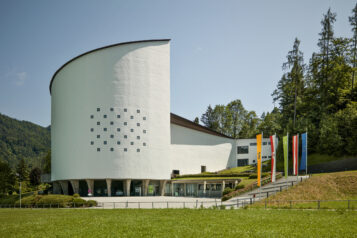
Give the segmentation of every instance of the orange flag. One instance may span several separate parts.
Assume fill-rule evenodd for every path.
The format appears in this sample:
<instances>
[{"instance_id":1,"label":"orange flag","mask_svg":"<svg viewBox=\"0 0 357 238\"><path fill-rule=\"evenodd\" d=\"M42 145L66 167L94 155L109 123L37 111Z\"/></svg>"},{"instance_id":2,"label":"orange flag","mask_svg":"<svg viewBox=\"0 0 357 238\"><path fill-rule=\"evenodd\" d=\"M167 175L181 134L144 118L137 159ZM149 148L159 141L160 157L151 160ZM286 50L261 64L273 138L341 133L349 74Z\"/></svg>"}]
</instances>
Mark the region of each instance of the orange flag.
<instances>
[{"instance_id":1,"label":"orange flag","mask_svg":"<svg viewBox=\"0 0 357 238\"><path fill-rule=\"evenodd\" d=\"M258 134L257 136L256 134L257 146L257 184L259 188L261 185L261 174L262 158L261 154L262 150L262 134Z\"/></svg>"}]
</instances>

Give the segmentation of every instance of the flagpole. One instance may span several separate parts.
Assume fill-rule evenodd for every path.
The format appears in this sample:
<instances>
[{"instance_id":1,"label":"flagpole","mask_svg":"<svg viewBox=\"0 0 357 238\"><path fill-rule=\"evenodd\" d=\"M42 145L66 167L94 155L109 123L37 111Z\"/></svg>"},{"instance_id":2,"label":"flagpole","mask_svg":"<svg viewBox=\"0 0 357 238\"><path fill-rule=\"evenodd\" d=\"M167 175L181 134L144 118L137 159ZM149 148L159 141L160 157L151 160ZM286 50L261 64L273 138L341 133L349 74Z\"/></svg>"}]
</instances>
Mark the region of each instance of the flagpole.
<instances>
[{"instance_id":1,"label":"flagpole","mask_svg":"<svg viewBox=\"0 0 357 238\"><path fill-rule=\"evenodd\" d=\"M299 153L299 134L295 135L297 136L296 139L296 148L297 146L296 150L297 154L296 155L296 166L297 172L296 170L297 174L297 182L298 180L299 172L299 168L298 163L299 165L298 161Z\"/></svg>"},{"instance_id":2,"label":"flagpole","mask_svg":"<svg viewBox=\"0 0 357 238\"><path fill-rule=\"evenodd\" d=\"M288 160L289 150L289 145L288 147L289 143L289 134L287 131L287 162L286 160L287 166L287 178L288 176L288 164L289 158Z\"/></svg>"},{"instance_id":3,"label":"flagpole","mask_svg":"<svg viewBox=\"0 0 357 238\"><path fill-rule=\"evenodd\" d=\"M306 173L306 176L308 172L307 169L307 165L308 157L307 159L308 151L308 132L306 127L306 171L305 169Z\"/></svg>"},{"instance_id":4,"label":"flagpole","mask_svg":"<svg viewBox=\"0 0 357 238\"><path fill-rule=\"evenodd\" d=\"M260 169L260 174L259 172L260 177L259 181L260 180L259 194L259 198L260 198L259 200L261 200L261 188L262 184L261 178L262 170L262 156L263 150L262 146L263 142L263 132L261 132L262 137L261 142L261 146L260 161L260 165L261 165L259 169Z\"/></svg>"}]
</instances>

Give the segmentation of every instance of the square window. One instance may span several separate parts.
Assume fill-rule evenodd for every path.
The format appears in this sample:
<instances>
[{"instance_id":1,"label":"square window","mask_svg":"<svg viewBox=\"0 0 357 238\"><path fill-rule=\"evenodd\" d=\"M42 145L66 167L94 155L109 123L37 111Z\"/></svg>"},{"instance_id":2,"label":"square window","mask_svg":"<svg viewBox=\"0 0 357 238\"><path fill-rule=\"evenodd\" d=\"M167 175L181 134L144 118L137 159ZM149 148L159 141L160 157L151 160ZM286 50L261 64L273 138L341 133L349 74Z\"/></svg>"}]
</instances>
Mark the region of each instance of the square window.
<instances>
[{"instance_id":1,"label":"square window","mask_svg":"<svg viewBox=\"0 0 357 238\"><path fill-rule=\"evenodd\" d=\"M98 120L97 125L100 125L100 122Z\"/></svg>"},{"instance_id":2,"label":"square window","mask_svg":"<svg viewBox=\"0 0 357 238\"><path fill-rule=\"evenodd\" d=\"M143 130L143 133L146 134L146 130Z\"/></svg>"},{"instance_id":3,"label":"square window","mask_svg":"<svg viewBox=\"0 0 357 238\"><path fill-rule=\"evenodd\" d=\"M137 152L140 152L140 149L137 149Z\"/></svg>"},{"instance_id":4,"label":"square window","mask_svg":"<svg viewBox=\"0 0 357 238\"><path fill-rule=\"evenodd\" d=\"M100 110L100 108L97 108L97 112L101 111Z\"/></svg>"},{"instance_id":5,"label":"square window","mask_svg":"<svg viewBox=\"0 0 357 238\"><path fill-rule=\"evenodd\" d=\"M111 120L110 125L114 125L114 122L112 121Z\"/></svg>"},{"instance_id":6,"label":"square window","mask_svg":"<svg viewBox=\"0 0 357 238\"><path fill-rule=\"evenodd\" d=\"M117 141L117 145L120 145L120 141Z\"/></svg>"},{"instance_id":7,"label":"square window","mask_svg":"<svg viewBox=\"0 0 357 238\"><path fill-rule=\"evenodd\" d=\"M140 111L141 110L137 109L137 113L140 113Z\"/></svg>"},{"instance_id":8,"label":"square window","mask_svg":"<svg viewBox=\"0 0 357 238\"><path fill-rule=\"evenodd\" d=\"M93 119L94 117L94 115L91 115L90 118Z\"/></svg>"},{"instance_id":9,"label":"square window","mask_svg":"<svg viewBox=\"0 0 357 238\"><path fill-rule=\"evenodd\" d=\"M94 145L94 141L91 141L91 145Z\"/></svg>"},{"instance_id":10,"label":"square window","mask_svg":"<svg viewBox=\"0 0 357 238\"><path fill-rule=\"evenodd\" d=\"M137 123L138 128L140 125L140 123Z\"/></svg>"},{"instance_id":11,"label":"square window","mask_svg":"<svg viewBox=\"0 0 357 238\"><path fill-rule=\"evenodd\" d=\"M146 120L146 117L143 117L143 120Z\"/></svg>"},{"instance_id":12,"label":"square window","mask_svg":"<svg viewBox=\"0 0 357 238\"><path fill-rule=\"evenodd\" d=\"M124 152L127 152L127 148L124 148Z\"/></svg>"},{"instance_id":13,"label":"square window","mask_svg":"<svg viewBox=\"0 0 357 238\"><path fill-rule=\"evenodd\" d=\"M114 111L114 109L112 108L110 108L110 111Z\"/></svg>"},{"instance_id":14,"label":"square window","mask_svg":"<svg viewBox=\"0 0 357 238\"><path fill-rule=\"evenodd\" d=\"M94 128L91 128L90 131L93 132L94 130Z\"/></svg>"},{"instance_id":15,"label":"square window","mask_svg":"<svg viewBox=\"0 0 357 238\"><path fill-rule=\"evenodd\" d=\"M140 136L137 136L138 141L140 138Z\"/></svg>"},{"instance_id":16,"label":"square window","mask_svg":"<svg viewBox=\"0 0 357 238\"><path fill-rule=\"evenodd\" d=\"M127 110L128 109L124 108L124 112L127 112Z\"/></svg>"},{"instance_id":17,"label":"square window","mask_svg":"<svg viewBox=\"0 0 357 238\"><path fill-rule=\"evenodd\" d=\"M127 135L124 135L124 138L127 139Z\"/></svg>"},{"instance_id":18,"label":"square window","mask_svg":"<svg viewBox=\"0 0 357 238\"><path fill-rule=\"evenodd\" d=\"M117 131L120 132L120 128L117 128Z\"/></svg>"},{"instance_id":19,"label":"square window","mask_svg":"<svg viewBox=\"0 0 357 238\"><path fill-rule=\"evenodd\" d=\"M134 129L130 129L131 132L134 132Z\"/></svg>"},{"instance_id":20,"label":"square window","mask_svg":"<svg viewBox=\"0 0 357 238\"><path fill-rule=\"evenodd\" d=\"M100 148L97 148L98 153L100 150Z\"/></svg>"},{"instance_id":21,"label":"square window","mask_svg":"<svg viewBox=\"0 0 357 238\"><path fill-rule=\"evenodd\" d=\"M134 116L130 116L130 119L134 119Z\"/></svg>"},{"instance_id":22,"label":"square window","mask_svg":"<svg viewBox=\"0 0 357 238\"><path fill-rule=\"evenodd\" d=\"M117 115L117 118L120 118L120 115Z\"/></svg>"},{"instance_id":23,"label":"square window","mask_svg":"<svg viewBox=\"0 0 357 238\"><path fill-rule=\"evenodd\" d=\"M97 135L97 138L100 138L100 135Z\"/></svg>"},{"instance_id":24,"label":"square window","mask_svg":"<svg viewBox=\"0 0 357 238\"><path fill-rule=\"evenodd\" d=\"M104 143L105 146L107 143L107 141L102 142Z\"/></svg>"},{"instance_id":25,"label":"square window","mask_svg":"<svg viewBox=\"0 0 357 238\"><path fill-rule=\"evenodd\" d=\"M104 118L107 118L107 115L103 115Z\"/></svg>"},{"instance_id":26,"label":"square window","mask_svg":"<svg viewBox=\"0 0 357 238\"><path fill-rule=\"evenodd\" d=\"M103 128L104 131L107 131L107 128Z\"/></svg>"},{"instance_id":27,"label":"square window","mask_svg":"<svg viewBox=\"0 0 357 238\"><path fill-rule=\"evenodd\" d=\"M110 148L110 151L114 151L114 148Z\"/></svg>"},{"instance_id":28,"label":"square window","mask_svg":"<svg viewBox=\"0 0 357 238\"><path fill-rule=\"evenodd\" d=\"M146 143L144 141L143 146L146 146Z\"/></svg>"},{"instance_id":29,"label":"square window","mask_svg":"<svg viewBox=\"0 0 357 238\"><path fill-rule=\"evenodd\" d=\"M110 135L110 138L114 138L114 135Z\"/></svg>"},{"instance_id":30,"label":"square window","mask_svg":"<svg viewBox=\"0 0 357 238\"><path fill-rule=\"evenodd\" d=\"M127 124L127 122L124 122L125 127Z\"/></svg>"},{"instance_id":31,"label":"square window","mask_svg":"<svg viewBox=\"0 0 357 238\"><path fill-rule=\"evenodd\" d=\"M129 143L132 145L134 145L134 142Z\"/></svg>"}]
</instances>

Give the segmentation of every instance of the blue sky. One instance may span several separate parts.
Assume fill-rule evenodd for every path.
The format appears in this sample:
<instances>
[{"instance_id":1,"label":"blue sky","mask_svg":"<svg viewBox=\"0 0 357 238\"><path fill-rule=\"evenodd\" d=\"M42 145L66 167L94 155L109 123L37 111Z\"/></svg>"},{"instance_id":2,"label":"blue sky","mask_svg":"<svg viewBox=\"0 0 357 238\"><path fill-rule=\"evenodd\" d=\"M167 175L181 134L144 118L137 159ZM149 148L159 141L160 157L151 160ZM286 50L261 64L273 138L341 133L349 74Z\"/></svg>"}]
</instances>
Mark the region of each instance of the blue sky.
<instances>
[{"instance_id":1,"label":"blue sky","mask_svg":"<svg viewBox=\"0 0 357 238\"><path fill-rule=\"evenodd\" d=\"M45 126L50 125L50 96L48 88L51 77L58 68L73 57L90 50L110 44L128 41L162 38L171 38L171 111L181 116L191 119L204 113L208 105L225 104L235 99L241 99L245 108L256 111L258 115L265 111L271 111L274 106L271 95L282 75L281 66L296 37L301 40L301 47L307 63L313 51L317 51L318 34L321 30L320 20L329 7L337 14L337 21L334 27L336 36L350 37L351 33L348 18L356 2L347 0L331 1L305 0L237 1L197 1L188 0L172 1L162 0L94 1L0 0L0 113L22 120L27 120Z\"/></svg>"}]
</instances>

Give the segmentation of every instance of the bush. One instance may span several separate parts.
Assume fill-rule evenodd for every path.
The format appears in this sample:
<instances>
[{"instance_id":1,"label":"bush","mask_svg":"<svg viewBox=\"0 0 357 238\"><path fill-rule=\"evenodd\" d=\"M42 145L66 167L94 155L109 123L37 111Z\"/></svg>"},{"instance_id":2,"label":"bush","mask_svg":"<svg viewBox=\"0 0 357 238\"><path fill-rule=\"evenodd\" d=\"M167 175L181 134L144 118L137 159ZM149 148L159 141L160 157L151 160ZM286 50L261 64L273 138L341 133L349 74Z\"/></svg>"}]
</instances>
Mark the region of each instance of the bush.
<instances>
[{"instance_id":1,"label":"bush","mask_svg":"<svg viewBox=\"0 0 357 238\"><path fill-rule=\"evenodd\" d=\"M228 194L232 192L233 190L234 192L234 190L228 187L226 187L223 192L223 196Z\"/></svg>"},{"instance_id":2,"label":"bush","mask_svg":"<svg viewBox=\"0 0 357 238\"><path fill-rule=\"evenodd\" d=\"M239 185L239 184L233 189L236 191L240 189L242 189L246 186L242 184L243 185Z\"/></svg>"},{"instance_id":3,"label":"bush","mask_svg":"<svg viewBox=\"0 0 357 238\"><path fill-rule=\"evenodd\" d=\"M74 196L72 197L76 198L80 198L80 195L77 193L76 193L72 195Z\"/></svg>"},{"instance_id":4,"label":"bush","mask_svg":"<svg viewBox=\"0 0 357 238\"><path fill-rule=\"evenodd\" d=\"M86 203L86 204L88 207L92 207L97 206L97 201L93 200L88 200Z\"/></svg>"},{"instance_id":5,"label":"bush","mask_svg":"<svg viewBox=\"0 0 357 238\"><path fill-rule=\"evenodd\" d=\"M72 206L75 207L81 207L87 205L87 203L84 199L80 198L74 198L73 201Z\"/></svg>"}]
</instances>

